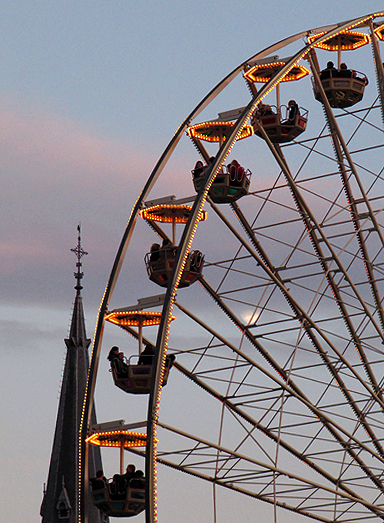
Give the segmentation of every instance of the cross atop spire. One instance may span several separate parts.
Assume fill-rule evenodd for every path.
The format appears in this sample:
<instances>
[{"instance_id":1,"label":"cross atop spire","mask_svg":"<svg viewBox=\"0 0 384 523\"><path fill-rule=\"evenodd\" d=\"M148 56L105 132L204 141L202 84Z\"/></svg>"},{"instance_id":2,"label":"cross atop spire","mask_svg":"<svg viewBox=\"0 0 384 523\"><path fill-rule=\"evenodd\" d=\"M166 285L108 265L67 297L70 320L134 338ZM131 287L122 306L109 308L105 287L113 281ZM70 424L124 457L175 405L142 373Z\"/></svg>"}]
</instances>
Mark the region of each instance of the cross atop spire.
<instances>
[{"instance_id":1,"label":"cross atop spire","mask_svg":"<svg viewBox=\"0 0 384 523\"><path fill-rule=\"evenodd\" d=\"M76 284L75 288L79 294L80 290L84 287L82 287L80 282L83 277L84 273L80 271L82 266L81 259L83 256L88 254L88 252L84 251L81 245L81 224L79 223L77 227L78 235L78 242L76 247L71 249L70 250L70 251L75 253L77 257L77 261L76 265L77 269L77 272L73 273L77 281L77 286Z\"/></svg>"}]
</instances>

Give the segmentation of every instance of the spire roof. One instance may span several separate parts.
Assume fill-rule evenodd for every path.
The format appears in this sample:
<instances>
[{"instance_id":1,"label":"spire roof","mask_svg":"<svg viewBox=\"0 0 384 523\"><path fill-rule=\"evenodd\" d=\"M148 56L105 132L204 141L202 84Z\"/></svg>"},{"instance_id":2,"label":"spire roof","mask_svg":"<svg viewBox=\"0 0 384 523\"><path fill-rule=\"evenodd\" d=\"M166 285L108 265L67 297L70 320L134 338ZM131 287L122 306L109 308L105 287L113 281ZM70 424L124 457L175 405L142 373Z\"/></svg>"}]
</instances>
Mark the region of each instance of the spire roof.
<instances>
[{"instance_id":1,"label":"spire roof","mask_svg":"<svg viewBox=\"0 0 384 523\"><path fill-rule=\"evenodd\" d=\"M77 502L79 455L79 430L89 366L89 359L88 348L91 341L86 335L85 320L81 292L81 280L83 276L81 258L87 254L83 249L81 243L81 230L78 224L78 242L76 247L70 250L77 255L77 270L74 274L76 279L76 292L69 335L65 342L67 350L55 431L50 464L48 480L41 509L42 523L60 523L63 519L69 523L78 523L78 506ZM96 470L102 469L100 450L96 446L89 450L89 469L90 477L95 476ZM100 523L106 520L91 502L89 509L89 523ZM92 418L92 424L97 422L94 408Z\"/></svg>"}]
</instances>

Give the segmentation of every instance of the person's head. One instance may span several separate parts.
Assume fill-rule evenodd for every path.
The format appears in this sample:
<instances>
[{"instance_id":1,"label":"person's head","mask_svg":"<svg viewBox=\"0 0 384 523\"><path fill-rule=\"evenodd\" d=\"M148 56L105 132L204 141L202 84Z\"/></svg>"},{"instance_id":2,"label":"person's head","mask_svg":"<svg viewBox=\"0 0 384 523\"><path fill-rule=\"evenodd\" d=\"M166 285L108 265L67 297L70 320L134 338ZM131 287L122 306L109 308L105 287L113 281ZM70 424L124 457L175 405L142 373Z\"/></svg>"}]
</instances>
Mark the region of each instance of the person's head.
<instances>
[{"instance_id":1,"label":"person's head","mask_svg":"<svg viewBox=\"0 0 384 523\"><path fill-rule=\"evenodd\" d=\"M121 360L125 359L124 358L124 354L123 352L119 352L118 354L118 358Z\"/></svg>"},{"instance_id":2,"label":"person's head","mask_svg":"<svg viewBox=\"0 0 384 523\"><path fill-rule=\"evenodd\" d=\"M135 471L135 465L133 464L128 464L126 468L126 471L129 473L134 473Z\"/></svg>"},{"instance_id":3,"label":"person's head","mask_svg":"<svg viewBox=\"0 0 384 523\"><path fill-rule=\"evenodd\" d=\"M111 361L113 359L118 356L119 350L120 349L116 346L113 346L110 350L107 359Z\"/></svg>"},{"instance_id":4,"label":"person's head","mask_svg":"<svg viewBox=\"0 0 384 523\"><path fill-rule=\"evenodd\" d=\"M347 65L345 63L341 63L340 65L340 69L342 69L346 70L347 69Z\"/></svg>"},{"instance_id":5,"label":"person's head","mask_svg":"<svg viewBox=\"0 0 384 523\"><path fill-rule=\"evenodd\" d=\"M202 168L204 166L202 161L198 160L195 165L195 169Z\"/></svg>"},{"instance_id":6,"label":"person's head","mask_svg":"<svg viewBox=\"0 0 384 523\"><path fill-rule=\"evenodd\" d=\"M153 345L149 342L148 342L145 347L145 352L148 353L153 354L155 353L155 349L154 345Z\"/></svg>"},{"instance_id":7,"label":"person's head","mask_svg":"<svg viewBox=\"0 0 384 523\"><path fill-rule=\"evenodd\" d=\"M290 100L288 103L289 106L292 107L290 106L295 106L296 104L295 100Z\"/></svg>"},{"instance_id":8,"label":"person's head","mask_svg":"<svg viewBox=\"0 0 384 523\"><path fill-rule=\"evenodd\" d=\"M239 164L237 160L235 159L234 158L231 162L231 165L236 167L240 165Z\"/></svg>"},{"instance_id":9,"label":"person's head","mask_svg":"<svg viewBox=\"0 0 384 523\"><path fill-rule=\"evenodd\" d=\"M136 471L136 474L135 474L137 478L143 478L144 476L144 474L142 470L140 470Z\"/></svg>"},{"instance_id":10,"label":"person's head","mask_svg":"<svg viewBox=\"0 0 384 523\"><path fill-rule=\"evenodd\" d=\"M158 243L153 243L151 246L151 252L158 251L160 248L160 244Z\"/></svg>"},{"instance_id":11,"label":"person's head","mask_svg":"<svg viewBox=\"0 0 384 523\"><path fill-rule=\"evenodd\" d=\"M215 156L214 158L213 156L209 158L209 162L210 164L214 162L215 160Z\"/></svg>"},{"instance_id":12,"label":"person's head","mask_svg":"<svg viewBox=\"0 0 384 523\"><path fill-rule=\"evenodd\" d=\"M332 68L334 67L334 63L332 61L328 61L327 64L327 68Z\"/></svg>"},{"instance_id":13,"label":"person's head","mask_svg":"<svg viewBox=\"0 0 384 523\"><path fill-rule=\"evenodd\" d=\"M98 470L96 473L96 478L102 478L103 476L103 470Z\"/></svg>"},{"instance_id":14,"label":"person's head","mask_svg":"<svg viewBox=\"0 0 384 523\"><path fill-rule=\"evenodd\" d=\"M165 238L164 240L163 238L162 246L165 247L169 246L171 245L171 241L167 238Z\"/></svg>"}]
</instances>

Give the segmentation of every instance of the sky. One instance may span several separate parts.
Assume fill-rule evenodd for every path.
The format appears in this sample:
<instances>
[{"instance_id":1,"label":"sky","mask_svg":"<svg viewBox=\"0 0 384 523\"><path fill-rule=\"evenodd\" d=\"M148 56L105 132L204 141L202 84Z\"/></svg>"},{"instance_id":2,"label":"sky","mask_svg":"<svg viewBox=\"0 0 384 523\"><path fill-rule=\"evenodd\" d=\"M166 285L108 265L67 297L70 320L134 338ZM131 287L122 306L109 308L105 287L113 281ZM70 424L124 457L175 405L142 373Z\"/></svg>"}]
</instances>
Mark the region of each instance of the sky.
<instances>
[{"instance_id":1,"label":"sky","mask_svg":"<svg viewBox=\"0 0 384 523\"><path fill-rule=\"evenodd\" d=\"M77 243L77 224L81 222L84 249L89 253L83 260L83 294L88 336L92 337L98 308L117 248L132 207L150 172L180 123L212 87L244 60L271 44L300 31L342 21L384 9L383 1L319 1L231 2L214 0L210 2L140 1L37 1L3 0L0 21L0 176L1 180L0 275L0 308L1 480L0 495L3 519L17 523L40 521L39 511L43 485L47 478L65 351L64 339L67 335L74 295L75 256L70 251ZM176 157L167 194L178 194L178 171L192 169ZM23 501L15 507L14 498L23 484Z\"/></svg>"}]
</instances>

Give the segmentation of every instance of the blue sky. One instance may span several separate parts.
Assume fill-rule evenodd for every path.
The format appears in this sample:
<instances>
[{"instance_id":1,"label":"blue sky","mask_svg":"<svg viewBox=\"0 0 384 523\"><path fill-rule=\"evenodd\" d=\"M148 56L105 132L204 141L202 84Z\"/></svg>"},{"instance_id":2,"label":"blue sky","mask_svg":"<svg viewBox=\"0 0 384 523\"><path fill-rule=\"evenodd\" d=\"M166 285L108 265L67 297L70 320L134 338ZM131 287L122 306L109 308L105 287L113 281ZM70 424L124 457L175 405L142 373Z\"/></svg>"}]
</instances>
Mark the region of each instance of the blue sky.
<instances>
[{"instance_id":1,"label":"blue sky","mask_svg":"<svg viewBox=\"0 0 384 523\"><path fill-rule=\"evenodd\" d=\"M16 0L2 2L0 28L0 122L1 227L0 232L0 327L2 451L1 501L4 520L20 523L39 520L42 486L47 477L64 353L64 348L74 295L75 256L68 250L76 245L76 225L82 223L84 249L90 253L84 260L84 301L89 336L93 335L96 314L119 241L135 200L152 168L179 124L207 92L237 65L260 50L296 32L349 19L384 9L383 2L287 1L233 3L215 0L208 2L140 1L37 1L28 3ZM15 509L13 499L22 482L25 498ZM191 168L176 160L173 170Z\"/></svg>"}]
</instances>

